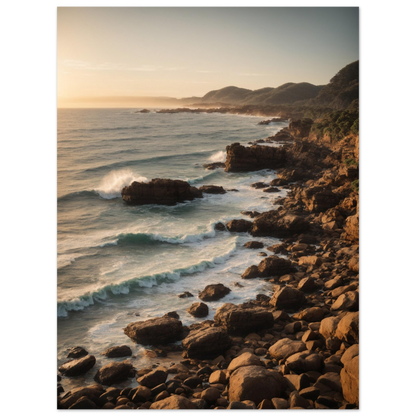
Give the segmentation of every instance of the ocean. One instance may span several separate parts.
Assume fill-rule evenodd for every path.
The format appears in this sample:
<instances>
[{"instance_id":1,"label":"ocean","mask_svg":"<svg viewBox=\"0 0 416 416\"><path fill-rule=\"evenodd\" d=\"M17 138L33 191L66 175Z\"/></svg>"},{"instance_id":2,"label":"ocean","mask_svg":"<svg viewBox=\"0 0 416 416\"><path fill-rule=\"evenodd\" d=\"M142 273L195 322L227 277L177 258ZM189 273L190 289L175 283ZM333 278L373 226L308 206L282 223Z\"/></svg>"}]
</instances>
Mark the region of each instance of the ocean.
<instances>
[{"instance_id":1,"label":"ocean","mask_svg":"<svg viewBox=\"0 0 416 416\"><path fill-rule=\"evenodd\" d=\"M130 345L135 357L132 361L137 369L153 363L144 353L146 346L136 345L124 334L123 329L128 323L160 316L176 310L184 326L214 317L216 309L226 302L239 303L252 299L259 293L269 294L272 285L262 279L242 280L241 275L246 268L261 261L257 254L265 249L245 249L243 244L254 239L249 234L214 231L214 224L237 218L251 219L240 213L245 210L267 211L273 208L272 202L279 196L285 196L286 191L269 194L249 186L256 181L268 182L277 177L272 170L244 173L228 173L221 169L210 171L203 167L204 163L225 161L225 146L235 142L243 144L267 137L286 127L288 123L256 124L265 117L222 114L191 114L136 113L137 109L58 109L58 208L57 265L58 365L65 363L69 348L81 345L97 358L96 370L109 360L99 354L111 346ZM121 189L133 181L147 181L155 178L182 179L197 187L211 184L239 190L221 195L204 194L204 198L170 206L153 205L129 206L121 199ZM209 314L206 318L194 318L185 311L193 303L199 301L197 293L212 283L222 283L232 290L227 296L215 302L208 302ZM61 381L65 389L90 383L95 372L91 370L87 375ZM268 246L281 240L272 238L254 238ZM178 294L190 291L195 297L178 298ZM237 281L244 287L234 286Z\"/></svg>"}]
</instances>

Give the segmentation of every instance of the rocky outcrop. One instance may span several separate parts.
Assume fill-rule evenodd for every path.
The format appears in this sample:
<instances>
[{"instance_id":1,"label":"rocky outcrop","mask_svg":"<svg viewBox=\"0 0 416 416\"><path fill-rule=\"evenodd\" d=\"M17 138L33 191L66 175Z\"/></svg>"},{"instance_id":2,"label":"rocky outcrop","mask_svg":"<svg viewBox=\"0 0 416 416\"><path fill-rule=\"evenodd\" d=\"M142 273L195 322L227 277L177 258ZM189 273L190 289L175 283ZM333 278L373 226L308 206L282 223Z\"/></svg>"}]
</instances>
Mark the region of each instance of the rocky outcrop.
<instances>
[{"instance_id":1,"label":"rocky outcrop","mask_svg":"<svg viewBox=\"0 0 416 416\"><path fill-rule=\"evenodd\" d=\"M203 167L208 170L214 170L220 168L225 168L225 163L221 162L212 162L214 163L203 164Z\"/></svg>"},{"instance_id":2,"label":"rocky outcrop","mask_svg":"<svg viewBox=\"0 0 416 416\"><path fill-rule=\"evenodd\" d=\"M123 188L121 192L123 200L127 203L131 205L157 204L164 205L174 205L178 203L202 197L202 192L196 188L191 186L188 182L179 180L163 179L154 179L148 183L144 182L134 182L130 185Z\"/></svg>"},{"instance_id":3,"label":"rocky outcrop","mask_svg":"<svg viewBox=\"0 0 416 416\"><path fill-rule=\"evenodd\" d=\"M294 214L283 214L276 210L272 210L261 214L254 219L253 226L250 233L255 236L271 236L281 238L287 237L296 234L302 233L309 230L310 226L309 222L303 218Z\"/></svg>"},{"instance_id":4,"label":"rocky outcrop","mask_svg":"<svg viewBox=\"0 0 416 416\"><path fill-rule=\"evenodd\" d=\"M245 147L236 142L231 145L226 147L227 155L225 165L225 172L237 172L254 171L264 169L276 169L284 166L286 162L286 150L282 147L275 147L255 145L249 147Z\"/></svg>"},{"instance_id":5,"label":"rocky outcrop","mask_svg":"<svg viewBox=\"0 0 416 416\"><path fill-rule=\"evenodd\" d=\"M102 355L104 355L109 358L114 358L130 356L132 355L132 351L130 347L129 347L125 345L121 346L117 346L109 348L102 353Z\"/></svg>"},{"instance_id":6,"label":"rocky outcrop","mask_svg":"<svg viewBox=\"0 0 416 416\"><path fill-rule=\"evenodd\" d=\"M198 303L193 303L188 309L187 307L187 312L191 315L195 317L203 317L207 316L209 312L209 308L208 307L205 303L201 302L196 302Z\"/></svg>"},{"instance_id":7,"label":"rocky outcrop","mask_svg":"<svg viewBox=\"0 0 416 416\"><path fill-rule=\"evenodd\" d=\"M251 230L253 223L250 221L242 219L236 219L229 221L226 225L228 231L235 232L248 232Z\"/></svg>"},{"instance_id":8,"label":"rocky outcrop","mask_svg":"<svg viewBox=\"0 0 416 416\"><path fill-rule=\"evenodd\" d=\"M151 389L161 384L166 382L168 375L167 371L165 371L159 368L158 368L154 370L138 378L137 377L137 382L141 385L147 387Z\"/></svg>"},{"instance_id":9,"label":"rocky outcrop","mask_svg":"<svg viewBox=\"0 0 416 416\"><path fill-rule=\"evenodd\" d=\"M176 341L180 339L182 332L182 322L177 319L169 317L163 317L159 318L153 318L148 320L131 323L124 329L124 333L130 338L137 343L146 345L153 344L153 345L164 344Z\"/></svg>"},{"instance_id":10,"label":"rocky outcrop","mask_svg":"<svg viewBox=\"0 0 416 416\"><path fill-rule=\"evenodd\" d=\"M182 346L184 350L183 355L184 357L195 358L203 358L201 359L211 358L223 353L231 346L231 340L226 331L222 328L204 326L202 328L190 331L189 335L182 341Z\"/></svg>"},{"instance_id":11,"label":"rocky outcrop","mask_svg":"<svg viewBox=\"0 0 416 416\"><path fill-rule=\"evenodd\" d=\"M200 187L197 189L203 193L212 194L225 194L226 192L222 186L210 185L205 185Z\"/></svg>"},{"instance_id":12,"label":"rocky outcrop","mask_svg":"<svg viewBox=\"0 0 416 416\"><path fill-rule=\"evenodd\" d=\"M308 136L310 132L312 124L313 124L313 120L312 120L308 118L303 118L305 119L295 120L291 121L288 127L288 131L294 136L298 138L303 138Z\"/></svg>"},{"instance_id":13,"label":"rocky outcrop","mask_svg":"<svg viewBox=\"0 0 416 416\"><path fill-rule=\"evenodd\" d=\"M235 305L231 303L226 303L219 308L218 308L214 317L214 321L231 333L247 334L255 330L260 330L273 327L274 322L272 313L268 310L266 308L256 307L246 304L239 305Z\"/></svg>"},{"instance_id":14,"label":"rocky outcrop","mask_svg":"<svg viewBox=\"0 0 416 416\"><path fill-rule=\"evenodd\" d=\"M305 303L306 299L304 293L300 291L289 286L284 286L279 289L275 291L270 301L270 305L277 309L296 309Z\"/></svg>"},{"instance_id":15,"label":"rocky outcrop","mask_svg":"<svg viewBox=\"0 0 416 416\"><path fill-rule=\"evenodd\" d=\"M259 277L271 277L275 276L278 277L292 272L296 272L296 269L294 265L291 261L277 256L271 255L266 258L260 262L258 266L251 266L240 276L244 279L247 279Z\"/></svg>"}]
</instances>

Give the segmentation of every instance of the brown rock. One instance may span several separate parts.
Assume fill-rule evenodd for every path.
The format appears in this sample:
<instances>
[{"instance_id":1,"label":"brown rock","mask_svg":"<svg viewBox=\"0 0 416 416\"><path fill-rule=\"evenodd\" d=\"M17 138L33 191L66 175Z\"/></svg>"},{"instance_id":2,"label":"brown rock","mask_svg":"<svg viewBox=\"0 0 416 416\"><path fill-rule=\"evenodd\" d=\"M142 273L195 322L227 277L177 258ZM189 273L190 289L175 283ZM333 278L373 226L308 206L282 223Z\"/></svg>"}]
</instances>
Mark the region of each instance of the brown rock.
<instances>
[{"instance_id":1,"label":"brown rock","mask_svg":"<svg viewBox=\"0 0 416 416\"><path fill-rule=\"evenodd\" d=\"M220 283L221 284L214 284L206 286L204 289L198 296L201 300L208 301L215 301L220 299L227 295L232 290L227 287Z\"/></svg>"},{"instance_id":2,"label":"brown rock","mask_svg":"<svg viewBox=\"0 0 416 416\"><path fill-rule=\"evenodd\" d=\"M336 337L342 341L345 341L351 344L358 343L359 339L359 312L350 312L345 315L339 322L336 331Z\"/></svg>"},{"instance_id":3,"label":"brown rock","mask_svg":"<svg viewBox=\"0 0 416 416\"><path fill-rule=\"evenodd\" d=\"M199 302L197 303L193 303L187 310L188 313L195 317L203 317L207 316L209 312L209 308L208 307L205 303Z\"/></svg>"},{"instance_id":4,"label":"brown rock","mask_svg":"<svg viewBox=\"0 0 416 416\"><path fill-rule=\"evenodd\" d=\"M296 340L292 340L288 338L283 338L272 345L269 349L269 353L271 357L277 360L286 359L292 355L299 352L307 350L305 344L301 341Z\"/></svg>"},{"instance_id":5,"label":"brown rock","mask_svg":"<svg viewBox=\"0 0 416 416\"><path fill-rule=\"evenodd\" d=\"M302 305L306 300L305 295L300 291L289 286L284 286L279 289L275 291L270 301L270 305L277 309L295 309Z\"/></svg>"},{"instance_id":6,"label":"brown rock","mask_svg":"<svg viewBox=\"0 0 416 416\"><path fill-rule=\"evenodd\" d=\"M125 345L121 346L117 346L109 348L102 353L102 355L104 355L109 358L113 358L131 356L132 352L131 348Z\"/></svg>"},{"instance_id":7,"label":"brown rock","mask_svg":"<svg viewBox=\"0 0 416 416\"><path fill-rule=\"evenodd\" d=\"M246 248L253 249L263 248L264 246L265 245L261 242L257 241L251 241L244 244L245 249Z\"/></svg>"},{"instance_id":8,"label":"brown rock","mask_svg":"<svg viewBox=\"0 0 416 416\"><path fill-rule=\"evenodd\" d=\"M307 231L310 227L309 222L301 217L291 214L282 215L279 211L273 210L271 211L265 212L255 218L253 224L251 234L255 236L269 236L282 238Z\"/></svg>"},{"instance_id":9,"label":"brown rock","mask_svg":"<svg viewBox=\"0 0 416 416\"><path fill-rule=\"evenodd\" d=\"M231 333L248 333L253 330L259 330L273 327L274 322L273 319L273 314L267 309L260 307L254 307L250 305L235 305L230 303L226 303L219 308L218 308L213 320Z\"/></svg>"},{"instance_id":10,"label":"brown rock","mask_svg":"<svg viewBox=\"0 0 416 416\"><path fill-rule=\"evenodd\" d=\"M128 324L126 328L124 328L124 333L137 343L146 345L165 344L180 339L182 331L182 322L177 319L169 317L164 317L160 318L153 318L145 321L141 321Z\"/></svg>"},{"instance_id":11,"label":"brown rock","mask_svg":"<svg viewBox=\"0 0 416 416\"><path fill-rule=\"evenodd\" d=\"M163 179L154 179L148 183L142 182L132 182L132 184L123 188L121 192L123 200L127 203L133 205L153 204L170 205L174 205L179 202L183 202L187 200L191 200L202 197L202 192L195 187L191 187L188 182L179 180Z\"/></svg>"},{"instance_id":12,"label":"brown rock","mask_svg":"<svg viewBox=\"0 0 416 416\"><path fill-rule=\"evenodd\" d=\"M205 185L200 187L197 189L203 193L214 194L225 194L226 192L222 186L210 185Z\"/></svg>"},{"instance_id":13,"label":"brown rock","mask_svg":"<svg viewBox=\"0 0 416 416\"><path fill-rule=\"evenodd\" d=\"M209 383L212 384L224 384L224 386L227 382L227 376L225 372L221 370L216 370L211 373L209 377Z\"/></svg>"},{"instance_id":14,"label":"brown rock","mask_svg":"<svg viewBox=\"0 0 416 416\"><path fill-rule=\"evenodd\" d=\"M330 338L335 336L336 330L339 322L341 318L337 316L330 316L332 317L324 318L321 322L321 324L319 329L319 333L325 338Z\"/></svg>"},{"instance_id":15,"label":"brown rock","mask_svg":"<svg viewBox=\"0 0 416 416\"><path fill-rule=\"evenodd\" d=\"M338 298L331 307L332 310L340 310L357 311L359 306L359 296L357 291L349 291L339 296Z\"/></svg>"},{"instance_id":16,"label":"brown rock","mask_svg":"<svg viewBox=\"0 0 416 416\"><path fill-rule=\"evenodd\" d=\"M355 403L358 407L359 403L359 355L355 356L344 364L344 368L342 369L340 374L340 378L344 399L350 403Z\"/></svg>"},{"instance_id":17,"label":"brown rock","mask_svg":"<svg viewBox=\"0 0 416 416\"><path fill-rule=\"evenodd\" d=\"M304 320L308 322L314 322L321 321L326 313L328 312L327 309L319 307L313 307L302 310L301 312L300 312L293 315L293 318L296 319L300 320Z\"/></svg>"},{"instance_id":18,"label":"brown rock","mask_svg":"<svg viewBox=\"0 0 416 416\"><path fill-rule=\"evenodd\" d=\"M188 399L182 396L177 395L173 395L165 399L155 402L150 406L150 409L196 409L196 406Z\"/></svg>"},{"instance_id":19,"label":"brown rock","mask_svg":"<svg viewBox=\"0 0 416 416\"><path fill-rule=\"evenodd\" d=\"M208 358L217 356L227 350L231 344L231 340L230 338L224 329L215 327L202 327L202 328L190 331L189 335L181 342L184 349L184 357L194 358L195 357Z\"/></svg>"},{"instance_id":20,"label":"brown rock","mask_svg":"<svg viewBox=\"0 0 416 416\"><path fill-rule=\"evenodd\" d=\"M227 155L225 165L225 172L233 172L254 171L264 169L276 169L286 164L286 149L283 147L274 147L254 145L250 147L245 147L236 142L226 148Z\"/></svg>"},{"instance_id":21,"label":"brown rock","mask_svg":"<svg viewBox=\"0 0 416 416\"><path fill-rule=\"evenodd\" d=\"M93 384L85 387L81 387L70 390L63 398L59 400L59 404L62 408L67 409L74 404L82 397L86 397L95 403L98 399L104 392L103 386L97 384Z\"/></svg>"},{"instance_id":22,"label":"brown rock","mask_svg":"<svg viewBox=\"0 0 416 416\"><path fill-rule=\"evenodd\" d=\"M252 226L253 223L250 221L242 219L236 219L229 221L226 225L228 231L235 232L248 232L251 230Z\"/></svg>"},{"instance_id":23,"label":"brown rock","mask_svg":"<svg viewBox=\"0 0 416 416\"><path fill-rule=\"evenodd\" d=\"M248 366L264 366L264 362L255 355L251 353L247 352L246 352L233 359L230 363L227 369L230 372L234 371L241 367Z\"/></svg>"},{"instance_id":24,"label":"brown rock","mask_svg":"<svg viewBox=\"0 0 416 416\"><path fill-rule=\"evenodd\" d=\"M151 389L165 382L167 378L168 374L168 372L160 369L156 369L138 378L137 381L140 385L147 387Z\"/></svg>"},{"instance_id":25,"label":"brown rock","mask_svg":"<svg viewBox=\"0 0 416 416\"><path fill-rule=\"evenodd\" d=\"M131 363L126 361L122 362L112 362L104 366L99 369L93 379L100 384L109 385L125 380L130 377L134 377L134 369Z\"/></svg>"},{"instance_id":26,"label":"brown rock","mask_svg":"<svg viewBox=\"0 0 416 416\"><path fill-rule=\"evenodd\" d=\"M73 348L69 351L69 352L67 356L69 358L80 358L85 356L88 355L88 351L82 347L78 346Z\"/></svg>"},{"instance_id":27,"label":"brown rock","mask_svg":"<svg viewBox=\"0 0 416 416\"><path fill-rule=\"evenodd\" d=\"M97 359L92 355L88 355L65 363L58 368L60 372L67 377L72 377L82 375L89 371L95 364Z\"/></svg>"},{"instance_id":28,"label":"brown rock","mask_svg":"<svg viewBox=\"0 0 416 416\"><path fill-rule=\"evenodd\" d=\"M259 366L245 366L234 371L230 377L229 386L229 402L238 401L251 400L258 404L263 400L266 399L270 400L275 397L278 397L285 388L285 382L283 378L280 374L274 374L263 367Z\"/></svg>"}]
</instances>

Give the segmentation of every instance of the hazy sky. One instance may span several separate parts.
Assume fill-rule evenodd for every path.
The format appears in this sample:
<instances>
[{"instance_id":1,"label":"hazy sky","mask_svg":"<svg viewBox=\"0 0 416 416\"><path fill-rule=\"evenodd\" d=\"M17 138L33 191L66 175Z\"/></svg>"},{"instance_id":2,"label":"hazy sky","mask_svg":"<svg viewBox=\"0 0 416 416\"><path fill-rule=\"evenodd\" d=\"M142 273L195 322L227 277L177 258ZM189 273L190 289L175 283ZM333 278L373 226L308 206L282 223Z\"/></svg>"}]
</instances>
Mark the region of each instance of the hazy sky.
<instances>
[{"instance_id":1,"label":"hazy sky","mask_svg":"<svg viewBox=\"0 0 416 416\"><path fill-rule=\"evenodd\" d=\"M358 8L133 8L62 8L58 9L57 29L58 41L57 53L58 105L79 97L128 96L161 96L178 97L201 96L211 90L231 85L252 89L275 87L287 82L308 82L318 85L326 84L335 73L346 65L358 59Z\"/></svg>"}]
</instances>

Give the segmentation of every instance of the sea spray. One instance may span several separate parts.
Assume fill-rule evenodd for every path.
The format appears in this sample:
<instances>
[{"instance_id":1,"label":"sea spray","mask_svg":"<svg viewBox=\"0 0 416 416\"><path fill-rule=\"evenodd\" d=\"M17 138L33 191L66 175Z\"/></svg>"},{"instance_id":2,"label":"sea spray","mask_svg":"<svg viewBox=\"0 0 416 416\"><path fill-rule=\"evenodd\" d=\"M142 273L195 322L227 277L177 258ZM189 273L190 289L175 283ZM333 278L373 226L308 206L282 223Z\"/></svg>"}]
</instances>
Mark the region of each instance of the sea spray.
<instances>
[{"instance_id":1,"label":"sea spray","mask_svg":"<svg viewBox=\"0 0 416 416\"><path fill-rule=\"evenodd\" d=\"M226 158L226 152L224 151L219 151L217 152L211 156L210 156L208 160L211 162L225 162Z\"/></svg>"},{"instance_id":2,"label":"sea spray","mask_svg":"<svg viewBox=\"0 0 416 416\"><path fill-rule=\"evenodd\" d=\"M111 199L121 197L121 191L124 187L130 185L133 181L141 182L145 182L149 180L145 177L135 175L131 170L127 169L122 169L124 170L112 171L106 175L101 181L96 191L101 197L107 199Z\"/></svg>"}]
</instances>

